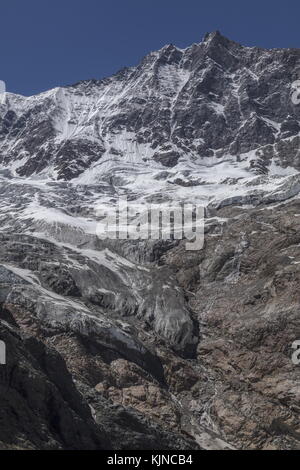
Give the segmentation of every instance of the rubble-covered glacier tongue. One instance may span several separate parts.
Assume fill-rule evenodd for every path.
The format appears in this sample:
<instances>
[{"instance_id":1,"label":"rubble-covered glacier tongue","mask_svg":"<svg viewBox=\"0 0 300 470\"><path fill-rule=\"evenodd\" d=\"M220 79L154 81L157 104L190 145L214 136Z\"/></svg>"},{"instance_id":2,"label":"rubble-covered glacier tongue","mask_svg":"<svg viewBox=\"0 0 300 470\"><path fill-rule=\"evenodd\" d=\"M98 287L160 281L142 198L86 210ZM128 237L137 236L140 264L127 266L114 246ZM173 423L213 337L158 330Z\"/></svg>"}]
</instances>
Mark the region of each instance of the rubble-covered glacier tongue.
<instances>
[{"instance_id":1,"label":"rubble-covered glacier tongue","mask_svg":"<svg viewBox=\"0 0 300 470\"><path fill-rule=\"evenodd\" d=\"M10 414L3 415L3 422L12 421L7 434L0 428L0 448L101 448L108 445L115 449L136 448L299 448L297 390L299 375L291 363L288 349L299 333L297 310L298 273L299 157L299 108L291 101L292 82L297 78L300 50L266 49L243 47L215 32L207 35L201 43L182 50L171 45L150 54L136 67L128 68L105 80L91 80L26 98L8 93L0 108L0 331L13 349L9 383L13 391ZM120 195L133 204L172 206L187 202L206 208L205 243L201 250L186 251L184 240L134 240L100 239L97 235L99 204L108 210L114 208ZM27 427L27 416L32 417L37 402L36 434ZM4 377L0 385L1 397L8 386ZM34 391L34 405L27 391L32 387ZM13 410L22 407L19 422ZM17 436L15 430L21 424L22 432ZM75 434L66 435L70 426ZM48 398L43 405L40 396Z\"/></svg>"},{"instance_id":2,"label":"rubble-covered glacier tongue","mask_svg":"<svg viewBox=\"0 0 300 470\"><path fill-rule=\"evenodd\" d=\"M197 329L184 298L184 292L179 287L173 274L167 268L145 267L133 263L107 249L76 248L56 242L52 242L32 236L17 235L10 237L1 235L2 245L0 250L2 265L32 284L31 288L25 287L12 291L7 302L11 304L23 304L25 309L30 298L40 323L50 327L79 332L87 336L96 337L103 343L110 338L115 338L116 345L108 342L108 347L122 350L124 355L141 364L140 353L144 348L134 340L134 328L130 329L130 323L146 323L173 348L183 354L193 355L198 339ZM123 319L125 330L110 323L115 316ZM159 362L152 372L162 379ZM68 230L62 225L59 230Z\"/></svg>"}]
</instances>

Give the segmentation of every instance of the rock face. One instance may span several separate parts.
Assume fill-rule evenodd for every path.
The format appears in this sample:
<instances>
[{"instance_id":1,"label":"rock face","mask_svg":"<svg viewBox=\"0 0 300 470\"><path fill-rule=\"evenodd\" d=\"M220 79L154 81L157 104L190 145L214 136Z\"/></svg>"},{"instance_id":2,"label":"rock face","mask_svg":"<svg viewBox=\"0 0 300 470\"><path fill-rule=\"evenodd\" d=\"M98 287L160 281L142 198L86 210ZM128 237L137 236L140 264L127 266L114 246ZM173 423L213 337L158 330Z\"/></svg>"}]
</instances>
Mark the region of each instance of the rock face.
<instances>
[{"instance_id":1,"label":"rock face","mask_svg":"<svg viewBox=\"0 0 300 470\"><path fill-rule=\"evenodd\" d=\"M75 387L62 359L55 350L47 348L44 344L33 337L25 335L16 328L1 320L0 328L1 338L5 343L8 351L7 364L1 367L0 391L1 397L1 411L0 448L4 449L8 448L49 449L63 448L72 449L98 448L103 449L110 448L111 444L103 428L97 429L90 412L88 405L84 401Z\"/></svg>"},{"instance_id":2,"label":"rock face","mask_svg":"<svg viewBox=\"0 0 300 470\"><path fill-rule=\"evenodd\" d=\"M199 383L197 399L193 401L194 413L204 414L217 432L226 437L235 448L270 449L296 449L300 448L299 419L299 391L300 369L292 363L292 344L300 335L298 282L299 278L299 198L277 206L267 205L258 209L249 207L246 212L240 208L228 207L218 210L218 217L226 218L226 223L217 228L213 224L207 229L205 250L191 258L184 257L184 247L178 247L167 254L164 262L173 265L177 272L177 278L185 289L192 290L190 305L197 314L202 336L198 346L197 361L208 380Z\"/></svg>"},{"instance_id":3,"label":"rock face","mask_svg":"<svg viewBox=\"0 0 300 470\"><path fill-rule=\"evenodd\" d=\"M8 93L0 109L0 339L7 344L7 365L0 365L0 447L22 449L300 449L299 408L299 369L291 360L293 341L300 339L298 286L300 281L299 259L299 107L292 102L293 82L298 78L300 50L246 48L215 33L208 34L201 43L182 50L170 45L148 55L137 67L128 68L107 79L87 81L26 98ZM147 204L169 210L172 204L190 203L205 206L205 243L201 250L187 251L185 240L163 239L119 239L99 236L99 227L105 213L116 209L121 195L138 211Z\"/></svg>"},{"instance_id":4,"label":"rock face","mask_svg":"<svg viewBox=\"0 0 300 470\"><path fill-rule=\"evenodd\" d=\"M8 353L6 365L0 366L0 388L1 404L0 449L31 450L66 449L72 450L89 449L148 449L199 448L194 442L156 424L151 424L142 414L111 403L104 398L102 393L95 388L82 384L75 385L62 357L54 348L21 331L6 321L0 320L0 337L5 342ZM1 316L8 316L8 311L1 312Z\"/></svg>"}]
</instances>

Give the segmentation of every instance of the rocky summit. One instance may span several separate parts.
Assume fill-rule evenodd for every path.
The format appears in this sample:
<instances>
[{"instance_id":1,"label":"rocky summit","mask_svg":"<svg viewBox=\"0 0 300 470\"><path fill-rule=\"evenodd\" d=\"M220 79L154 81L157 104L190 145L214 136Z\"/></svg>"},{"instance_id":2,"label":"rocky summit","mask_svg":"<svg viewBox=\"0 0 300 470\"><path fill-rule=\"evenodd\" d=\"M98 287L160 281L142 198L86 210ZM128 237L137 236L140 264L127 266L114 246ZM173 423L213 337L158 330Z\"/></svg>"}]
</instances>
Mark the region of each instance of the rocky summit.
<instances>
[{"instance_id":1,"label":"rocky summit","mask_svg":"<svg viewBox=\"0 0 300 470\"><path fill-rule=\"evenodd\" d=\"M207 34L201 42L182 50L170 44L146 56L137 67L125 68L110 78L88 80L29 97L6 93L0 104L0 338L6 346L6 364L0 365L0 449L300 449L300 368L292 359L294 341L300 340L300 140L300 105L293 97L300 72L300 50L245 47L215 32ZM204 246L198 250L187 251L185 239L124 239L98 237L99 207L112 209L121 195L136 205L188 203L205 207Z\"/></svg>"}]
</instances>

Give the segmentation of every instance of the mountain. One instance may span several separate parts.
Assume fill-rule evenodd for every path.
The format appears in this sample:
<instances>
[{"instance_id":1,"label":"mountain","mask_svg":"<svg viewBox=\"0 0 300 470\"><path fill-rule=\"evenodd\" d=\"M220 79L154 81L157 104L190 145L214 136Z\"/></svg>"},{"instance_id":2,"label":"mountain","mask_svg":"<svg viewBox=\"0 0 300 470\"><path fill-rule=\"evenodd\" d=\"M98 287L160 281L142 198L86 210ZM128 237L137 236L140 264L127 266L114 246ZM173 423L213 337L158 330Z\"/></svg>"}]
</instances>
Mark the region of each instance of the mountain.
<instances>
[{"instance_id":1,"label":"mountain","mask_svg":"<svg viewBox=\"0 0 300 470\"><path fill-rule=\"evenodd\" d=\"M147 168L157 163L162 167L186 169L186 164L197 168L206 158L213 162L227 158L234 167L236 162L246 162L243 167L248 168L252 161L255 168L261 170L258 160L262 160L268 170L272 162L284 168L290 165L298 169L299 163L296 150L299 130L299 108L291 102L291 85L299 77L300 57L299 51L294 49L279 49L267 50L254 47L244 47L225 38L218 31L205 36L204 41L182 50L170 45L150 54L136 67L124 69L112 77L101 80L84 81L72 86L54 89L36 96L26 98L18 95L7 94L6 100L1 109L1 161L19 176L44 175L58 179L70 180L81 176L81 181L86 181L89 177L96 182L113 164L134 164Z\"/></svg>"},{"instance_id":2,"label":"mountain","mask_svg":"<svg viewBox=\"0 0 300 470\"><path fill-rule=\"evenodd\" d=\"M2 370L0 394L6 407L1 410L0 448L64 448L247 449L298 449L300 445L299 414L299 370L291 361L292 343L300 338L298 285L300 281L298 228L300 181L299 164L300 108L292 98L299 75L300 50L244 47L215 32L206 35L202 42L182 50L171 44L146 56L138 66L124 69L104 80L89 80L29 97L7 93L0 104L0 338L7 343L9 362ZM205 206L205 245L200 251L186 251L184 240L119 240L98 238L99 207L112 210L124 194L133 203L189 203ZM36 435L27 423L36 414ZM76 429L76 439L69 429Z\"/></svg>"}]
</instances>

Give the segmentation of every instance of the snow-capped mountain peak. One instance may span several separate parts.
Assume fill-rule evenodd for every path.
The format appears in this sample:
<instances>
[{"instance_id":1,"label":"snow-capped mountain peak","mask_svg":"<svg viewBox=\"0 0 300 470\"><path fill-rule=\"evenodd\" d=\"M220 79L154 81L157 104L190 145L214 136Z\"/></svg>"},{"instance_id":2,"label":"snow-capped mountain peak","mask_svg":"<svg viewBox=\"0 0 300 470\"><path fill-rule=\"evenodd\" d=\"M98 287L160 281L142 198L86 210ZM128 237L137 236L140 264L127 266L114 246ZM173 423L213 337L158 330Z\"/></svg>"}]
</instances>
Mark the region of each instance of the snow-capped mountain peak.
<instances>
[{"instance_id":1,"label":"snow-capped mountain peak","mask_svg":"<svg viewBox=\"0 0 300 470\"><path fill-rule=\"evenodd\" d=\"M122 184L130 184L132 177L138 185L139 178L151 187L156 183L159 188L168 181L194 185L198 182L221 182L228 177L241 178L253 176L253 172L270 175L291 174L299 168L297 144L299 140L299 108L290 100L292 82L297 78L300 56L299 50L268 50L241 46L216 32L206 34L201 43L180 49L171 44L146 56L138 66L124 69L111 77L100 80L87 80L68 87L59 87L35 96L25 97L8 93L0 109L0 158L3 167L10 170L13 176L72 181L84 184L118 180L119 167L123 173Z\"/></svg>"}]
</instances>

